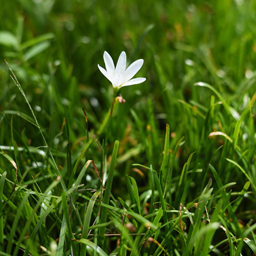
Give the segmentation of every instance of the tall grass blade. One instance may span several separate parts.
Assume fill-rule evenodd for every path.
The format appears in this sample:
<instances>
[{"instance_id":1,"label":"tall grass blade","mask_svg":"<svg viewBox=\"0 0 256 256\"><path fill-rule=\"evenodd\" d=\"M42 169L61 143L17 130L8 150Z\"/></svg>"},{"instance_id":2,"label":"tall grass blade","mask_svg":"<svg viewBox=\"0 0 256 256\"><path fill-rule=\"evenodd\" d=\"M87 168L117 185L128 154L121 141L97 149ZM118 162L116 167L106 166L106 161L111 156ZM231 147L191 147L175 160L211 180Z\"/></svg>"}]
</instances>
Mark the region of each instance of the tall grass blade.
<instances>
[{"instance_id":1,"label":"tall grass blade","mask_svg":"<svg viewBox=\"0 0 256 256\"><path fill-rule=\"evenodd\" d=\"M119 145L119 141L115 141L114 147L111 160L110 167L107 180L105 192L104 191L103 203L107 205L109 202L113 179L116 161L118 150ZM101 215L100 220L101 223L105 223L107 220L107 208L103 208L101 211ZM99 229L99 238L102 245L104 241L104 239L105 227L103 227Z\"/></svg>"},{"instance_id":2,"label":"tall grass blade","mask_svg":"<svg viewBox=\"0 0 256 256\"><path fill-rule=\"evenodd\" d=\"M163 196L163 194L159 179L156 172L154 172L154 178L157 190L159 194L159 197L161 204L163 212L164 222L167 223L168 221L168 219L166 211L166 202ZM168 231L169 227L167 225L165 228L168 233Z\"/></svg>"},{"instance_id":3,"label":"tall grass blade","mask_svg":"<svg viewBox=\"0 0 256 256\"><path fill-rule=\"evenodd\" d=\"M3 214L4 214L3 207L3 196L2 198L4 186L7 173L8 172L4 172L1 177L0 182L0 251L3 251L4 241L4 231Z\"/></svg>"},{"instance_id":4,"label":"tall grass blade","mask_svg":"<svg viewBox=\"0 0 256 256\"><path fill-rule=\"evenodd\" d=\"M65 218L63 215L61 226L60 232L58 245L57 252L57 256L62 256L64 255L64 251L65 237L66 232L67 224L65 220Z\"/></svg>"},{"instance_id":5,"label":"tall grass blade","mask_svg":"<svg viewBox=\"0 0 256 256\"><path fill-rule=\"evenodd\" d=\"M50 190L51 190L60 182L58 181L54 181L46 190L42 196L41 196L33 210L33 211L29 217L24 228L23 227L22 233L21 233L15 249L13 255L14 256L18 255L19 247L24 237L32 222L37 211L37 210L42 203L45 198ZM26 250L24 254L25 256L29 249L30 245L27 245Z\"/></svg>"},{"instance_id":6,"label":"tall grass blade","mask_svg":"<svg viewBox=\"0 0 256 256\"><path fill-rule=\"evenodd\" d=\"M8 241L6 252L9 254L11 254L11 250L13 245L14 245L14 238L16 231L17 230L20 217L23 211L24 206L27 200L30 195L28 192L23 198L18 209L17 208L17 213L14 220Z\"/></svg>"},{"instance_id":7,"label":"tall grass blade","mask_svg":"<svg viewBox=\"0 0 256 256\"><path fill-rule=\"evenodd\" d=\"M95 202L98 197L102 192L101 190L97 191L92 195L92 196L88 206L86 210L86 214L84 219L82 235L81 239L86 239L88 237L89 229L90 224L92 215L93 213L93 209ZM84 245L82 245L81 250L81 255L86 255L86 246Z\"/></svg>"},{"instance_id":8,"label":"tall grass blade","mask_svg":"<svg viewBox=\"0 0 256 256\"><path fill-rule=\"evenodd\" d=\"M240 235L241 233L241 231L239 227L238 221L234 213L227 196L225 191L223 189L221 193L224 201L226 201L226 205L227 205L228 212L234 224L237 234ZM223 186L219 176L215 169L212 165L209 165L211 172L212 172L215 179L219 188L222 188Z\"/></svg>"}]
</instances>

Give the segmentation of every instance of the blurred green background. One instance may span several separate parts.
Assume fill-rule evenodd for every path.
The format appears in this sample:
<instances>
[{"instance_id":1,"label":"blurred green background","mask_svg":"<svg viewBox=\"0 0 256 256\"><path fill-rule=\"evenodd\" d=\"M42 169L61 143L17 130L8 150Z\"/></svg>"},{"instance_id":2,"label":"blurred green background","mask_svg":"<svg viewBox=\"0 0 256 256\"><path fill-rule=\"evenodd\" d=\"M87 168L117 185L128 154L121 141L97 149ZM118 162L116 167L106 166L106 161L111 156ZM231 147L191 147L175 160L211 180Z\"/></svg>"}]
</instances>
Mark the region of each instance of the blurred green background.
<instances>
[{"instance_id":1,"label":"blurred green background","mask_svg":"<svg viewBox=\"0 0 256 256\"><path fill-rule=\"evenodd\" d=\"M125 152L140 144L143 132L145 137L144 147L128 154L123 162L132 158L130 163L136 162L159 165L164 141L165 125L169 123L173 139L171 145L175 145L178 139L185 136L186 144L180 160L181 167L192 152L197 151L197 160L206 164L211 157L210 151L218 146L218 140L210 141L207 136L213 131L221 129L228 134L235 127L230 125L235 116L245 109L255 90L256 28L256 1L150 1L95 1L21 0L19 1L2 1L0 11L0 108L9 122L13 114L16 129L22 138L16 138L18 145L26 144L36 147L42 146L43 142L39 131L18 115L31 116L30 111L21 93L9 76L10 72L4 60L8 62L20 82L44 132L50 147L65 153L68 142L72 142L78 153L84 140L86 128L83 107L88 117L89 130L93 135L99 129L110 106L112 94L112 87L98 69L97 64L104 66L103 53L106 49L116 62L121 51L126 51L129 63L142 57L145 62L137 77L146 77L147 81L139 85L123 88L119 91L127 102L119 105L113 124L110 143L116 140L123 141L121 152ZM222 96L235 113L227 118L224 106L217 106L218 112L206 128L204 118L211 103L218 102L218 97L210 98L215 94L209 90L193 86L200 81L211 84ZM2 121L0 136L1 145L11 145L9 125L4 126ZM69 137L62 135L65 118L69 124ZM253 133L243 142L245 147L254 144ZM131 112L131 108L141 121L141 131ZM148 148L147 158L142 152ZM105 136L97 137L100 143ZM141 157L132 160L139 152ZM204 143L208 143L208 152Z\"/></svg>"}]
</instances>

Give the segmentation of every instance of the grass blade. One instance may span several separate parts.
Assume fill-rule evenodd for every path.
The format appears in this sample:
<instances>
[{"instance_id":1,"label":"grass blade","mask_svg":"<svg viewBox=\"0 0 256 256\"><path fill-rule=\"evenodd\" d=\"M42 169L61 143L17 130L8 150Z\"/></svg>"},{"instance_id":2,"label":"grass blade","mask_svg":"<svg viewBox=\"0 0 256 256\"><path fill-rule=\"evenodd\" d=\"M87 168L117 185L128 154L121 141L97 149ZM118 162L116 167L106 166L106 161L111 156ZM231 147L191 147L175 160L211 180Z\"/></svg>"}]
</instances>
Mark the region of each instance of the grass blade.
<instances>
[{"instance_id":1,"label":"grass blade","mask_svg":"<svg viewBox=\"0 0 256 256\"><path fill-rule=\"evenodd\" d=\"M108 256L100 247L96 245L92 242L89 240L83 238L81 239L77 242L82 243L85 245L89 246L96 252L101 256Z\"/></svg>"},{"instance_id":2,"label":"grass blade","mask_svg":"<svg viewBox=\"0 0 256 256\"><path fill-rule=\"evenodd\" d=\"M4 251L3 250L4 243L3 245L4 239L4 234L3 230L4 232L3 217L4 212L3 209L3 199L2 194L3 196L3 190L5 182L5 177L6 179L7 172L4 172L1 177L0 184L0 251Z\"/></svg>"},{"instance_id":3,"label":"grass blade","mask_svg":"<svg viewBox=\"0 0 256 256\"><path fill-rule=\"evenodd\" d=\"M109 202L113 179L115 167L117 156L119 144L119 141L115 141L114 148L112 153L112 157L111 161L110 166L108 177L106 185L106 188L103 199L103 203L107 205ZM104 224L107 220L107 208L103 208L101 212L100 222ZM103 227L99 229L99 237L102 245L104 241L104 239L105 227Z\"/></svg>"},{"instance_id":4,"label":"grass blade","mask_svg":"<svg viewBox=\"0 0 256 256\"><path fill-rule=\"evenodd\" d=\"M82 239L86 239L88 235L89 231L89 228L94 205L97 198L101 193L102 191L100 190L98 191L96 191L92 196L88 206L86 210L86 214L84 220L82 235ZM84 244L81 248L81 255L86 255L86 247Z\"/></svg>"},{"instance_id":5,"label":"grass blade","mask_svg":"<svg viewBox=\"0 0 256 256\"><path fill-rule=\"evenodd\" d=\"M20 204L19 208L17 209L17 213L14 220L8 241L6 252L9 254L11 253L11 249L14 243L13 242L13 241L17 227L18 227L19 220L21 215L23 211L23 208L30 194L28 192L23 198L21 203Z\"/></svg>"},{"instance_id":6,"label":"grass blade","mask_svg":"<svg viewBox=\"0 0 256 256\"><path fill-rule=\"evenodd\" d=\"M238 221L236 217L230 204L230 202L227 202L226 205L228 205L227 208L230 216L235 226L236 231L239 236L241 233L241 231L239 227ZM223 186L218 174L212 165L209 165L210 169L211 170L216 181L219 188L222 188ZM228 201L228 198L224 190L222 190L221 193L224 201Z\"/></svg>"}]
</instances>

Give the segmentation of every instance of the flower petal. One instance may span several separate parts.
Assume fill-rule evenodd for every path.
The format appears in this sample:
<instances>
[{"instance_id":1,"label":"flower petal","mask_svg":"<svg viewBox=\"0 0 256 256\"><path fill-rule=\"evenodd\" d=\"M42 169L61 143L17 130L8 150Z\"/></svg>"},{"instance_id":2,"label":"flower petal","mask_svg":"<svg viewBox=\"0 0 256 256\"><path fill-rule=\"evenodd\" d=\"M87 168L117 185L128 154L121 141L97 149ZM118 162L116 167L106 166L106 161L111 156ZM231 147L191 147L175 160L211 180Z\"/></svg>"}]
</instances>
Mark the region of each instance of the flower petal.
<instances>
[{"instance_id":1,"label":"flower petal","mask_svg":"<svg viewBox=\"0 0 256 256\"><path fill-rule=\"evenodd\" d=\"M126 67L126 53L123 51L120 55L117 63L115 72L118 73L123 73L125 71Z\"/></svg>"},{"instance_id":2,"label":"flower petal","mask_svg":"<svg viewBox=\"0 0 256 256\"><path fill-rule=\"evenodd\" d=\"M102 74L112 83L112 76L110 75L109 74L106 70L99 65L98 66L98 67Z\"/></svg>"},{"instance_id":3,"label":"flower petal","mask_svg":"<svg viewBox=\"0 0 256 256\"><path fill-rule=\"evenodd\" d=\"M105 51L103 55L104 60L107 72L112 75L114 73L115 69L114 63L111 57L108 53L108 52Z\"/></svg>"},{"instance_id":4,"label":"flower petal","mask_svg":"<svg viewBox=\"0 0 256 256\"><path fill-rule=\"evenodd\" d=\"M125 79L127 82L139 71L142 66L144 62L144 60L142 59L140 59L136 61L131 64L127 69L124 74L125 78Z\"/></svg>"},{"instance_id":5,"label":"flower petal","mask_svg":"<svg viewBox=\"0 0 256 256\"><path fill-rule=\"evenodd\" d=\"M124 76L120 73L119 73L115 75L112 80L112 84L113 86L118 88L119 87L121 86L124 81Z\"/></svg>"},{"instance_id":6,"label":"flower petal","mask_svg":"<svg viewBox=\"0 0 256 256\"><path fill-rule=\"evenodd\" d=\"M133 85L142 83L143 82L147 79L145 78L134 78L136 79L132 79L127 82L121 86L121 87Z\"/></svg>"}]
</instances>

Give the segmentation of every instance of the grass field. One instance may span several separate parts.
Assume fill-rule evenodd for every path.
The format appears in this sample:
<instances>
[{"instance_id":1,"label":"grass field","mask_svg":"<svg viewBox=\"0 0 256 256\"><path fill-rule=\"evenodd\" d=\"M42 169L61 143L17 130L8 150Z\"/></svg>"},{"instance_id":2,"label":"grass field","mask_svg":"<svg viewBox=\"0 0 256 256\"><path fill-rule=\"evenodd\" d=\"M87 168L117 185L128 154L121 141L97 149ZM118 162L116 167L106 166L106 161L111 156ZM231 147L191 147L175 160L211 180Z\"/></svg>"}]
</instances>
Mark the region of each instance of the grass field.
<instances>
[{"instance_id":1,"label":"grass field","mask_svg":"<svg viewBox=\"0 0 256 256\"><path fill-rule=\"evenodd\" d=\"M99 1L65 0L18 0L14 1L1 1L0 18L0 255L68 255L128 255L154 256L161 255L185 256L226 255L256 255L256 152L255 116L256 112L256 1L250 0L223 1L147 0ZM103 57L104 51L108 52L116 63L121 52L125 50L129 64L143 58L144 64L134 78L143 77L147 80L140 84L120 88L118 95L126 101L120 103L114 96L113 86L101 73L97 65L105 67Z\"/></svg>"}]
</instances>

